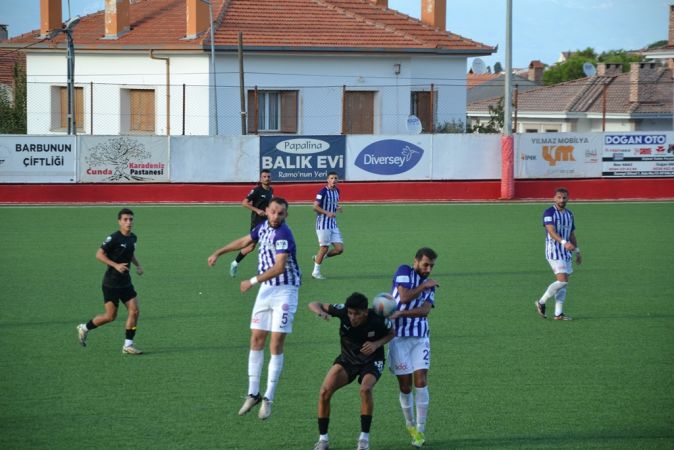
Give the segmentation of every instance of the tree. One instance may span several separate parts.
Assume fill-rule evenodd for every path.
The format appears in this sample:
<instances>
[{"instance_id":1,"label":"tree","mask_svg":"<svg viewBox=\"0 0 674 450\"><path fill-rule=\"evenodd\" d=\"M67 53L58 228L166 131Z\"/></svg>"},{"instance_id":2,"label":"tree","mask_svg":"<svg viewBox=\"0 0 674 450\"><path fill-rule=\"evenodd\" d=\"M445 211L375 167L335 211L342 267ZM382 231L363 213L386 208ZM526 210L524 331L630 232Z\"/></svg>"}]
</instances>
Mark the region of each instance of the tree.
<instances>
[{"instance_id":1,"label":"tree","mask_svg":"<svg viewBox=\"0 0 674 450\"><path fill-rule=\"evenodd\" d=\"M583 68L583 64L588 62L596 66L599 63L619 63L623 64L623 72L629 71L629 66L631 62L638 62L646 59L641 55L628 52L624 50L612 50L603 52L599 55L591 48L589 47L584 50L579 50L572 52L565 62L555 64L546 70L543 75L543 80L545 85L549 85L586 77Z\"/></svg>"},{"instance_id":2,"label":"tree","mask_svg":"<svg viewBox=\"0 0 674 450\"><path fill-rule=\"evenodd\" d=\"M500 62L496 62L494 65L494 69L493 69L495 74L501 73L503 70L502 66Z\"/></svg>"},{"instance_id":3,"label":"tree","mask_svg":"<svg viewBox=\"0 0 674 450\"><path fill-rule=\"evenodd\" d=\"M15 63L13 69L14 89L12 98L10 89L0 89L0 134L27 134L26 109L26 79L25 70L17 63Z\"/></svg>"},{"instance_id":4,"label":"tree","mask_svg":"<svg viewBox=\"0 0 674 450\"><path fill-rule=\"evenodd\" d=\"M589 62L596 65L597 57L595 50L589 47L584 50L579 50L571 53L566 61L555 64L547 69L543 74L543 81L545 85L555 84L585 77L582 67L584 63Z\"/></svg>"},{"instance_id":5,"label":"tree","mask_svg":"<svg viewBox=\"0 0 674 450\"><path fill-rule=\"evenodd\" d=\"M636 54L627 52L623 50L611 50L609 51L603 52L598 56L598 61L604 63L622 63L623 67L621 71L626 72L630 70L630 63L643 61L645 58L641 55Z\"/></svg>"},{"instance_id":6,"label":"tree","mask_svg":"<svg viewBox=\"0 0 674 450\"><path fill-rule=\"evenodd\" d=\"M487 123L485 124L480 123L472 127L468 127L467 132L470 133L501 133L504 126L504 97L501 97L495 105L489 105L488 109L490 117Z\"/></svg>"},{"instance_id":7,"label":"tree","mask_svg":"<svg viewBox=\"0 0 674 450\"><path fill-rule=\"evenodd\" d=\"M668 44L668 40L660 40L651 44L646 47L646 50L650 50L662 47L667 45Z\"/></svg>"}]
</instances>

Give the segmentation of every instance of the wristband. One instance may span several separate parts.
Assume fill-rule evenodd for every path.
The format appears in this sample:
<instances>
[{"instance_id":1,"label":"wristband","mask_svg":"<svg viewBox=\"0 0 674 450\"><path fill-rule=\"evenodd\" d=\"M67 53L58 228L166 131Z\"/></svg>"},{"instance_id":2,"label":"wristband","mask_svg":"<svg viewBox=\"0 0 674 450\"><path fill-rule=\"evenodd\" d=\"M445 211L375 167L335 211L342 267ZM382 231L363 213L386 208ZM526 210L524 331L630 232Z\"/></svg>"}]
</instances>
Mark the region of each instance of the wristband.
<instances>
[{"instance_id":1,"label":"wristband","mask_svg":"<svg viewBox=\"0 0 674 450\"><path fill-rule=\"evenodd\" d=\"M563 240L562 238L561 243L564 247L567 242L565 239L564 239Z\"/></svg>"},{"instance_id":2,"label":"wristband","mask_svg":"<svg viewBox=\"0 0 674 450\"><path fill-rule=\"evenodd\" d=\"M257 276L253 276L255 277L250 278L250 280L249 280L252 286L253 285L254 285L258 283L258 279Z\"/></svg>"}]
</instances>

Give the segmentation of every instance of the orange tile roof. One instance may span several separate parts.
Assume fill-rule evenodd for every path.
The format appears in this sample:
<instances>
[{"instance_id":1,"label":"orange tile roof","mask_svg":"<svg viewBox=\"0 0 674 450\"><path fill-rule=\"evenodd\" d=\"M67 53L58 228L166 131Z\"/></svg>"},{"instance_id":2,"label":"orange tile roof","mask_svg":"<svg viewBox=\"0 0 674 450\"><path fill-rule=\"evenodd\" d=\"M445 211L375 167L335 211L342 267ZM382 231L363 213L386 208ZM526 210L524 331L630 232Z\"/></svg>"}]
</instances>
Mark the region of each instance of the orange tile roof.
<instances>
[{"instance_id":1,"label":"orange tile roof","mask_svg":"<svg viewBox=\"0 0 674 450\"><path fill-rule=\"evenodd\" d=\"M501 73L488 73L482 74L468 73L466 78L467 84L468 89L478 86L492 80L494 80L504 75Z\"/></svg>"},{"instance_id":2,"label":"orange tile roof","mask_svg":"<svg viewBox=\"0 0 674 450\"><path fill-rule=\"evenodd\" d=\"M367 0L214 0L214 18L218 24L214 33L216 50L233 50L238 44L238 33L243 32L245 48L294 51L301 50L334 51L387 51L420 52L440 54L483 55L494 53L494 48L449 32L436 30L418 20L388 8L379 7ZM73 36L76 48L104 50L131 49L197 49L207 51L210 46L209 33L204 33L196 39L185 40L185 0L139 0L130 4L131 30L117 39L104 39L104 11L84 16L74 29ZM50 41L39 42L39 29L1 43L1 47L15 47L33 44L33 48L64 47L64 36L60 34Z\"/></svg>"}]
</instances>

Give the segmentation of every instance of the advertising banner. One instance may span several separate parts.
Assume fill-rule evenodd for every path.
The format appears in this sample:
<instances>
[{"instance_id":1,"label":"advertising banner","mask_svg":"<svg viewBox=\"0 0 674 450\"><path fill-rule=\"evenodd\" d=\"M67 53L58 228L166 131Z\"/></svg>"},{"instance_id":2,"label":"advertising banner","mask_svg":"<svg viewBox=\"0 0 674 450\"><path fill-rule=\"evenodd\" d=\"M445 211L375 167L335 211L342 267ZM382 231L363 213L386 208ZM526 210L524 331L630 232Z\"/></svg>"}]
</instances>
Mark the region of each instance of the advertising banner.
<instances>
[{"instance_id":1,"label":"advertising banner","mask_svg":"<svg viewBox=\"0 0 674 450\"><path fill-rule=\"evenodd\" d=\"M259 142L259 136L181 136L171 137L171 144L170 148L171 156L171 182L189 183L206 182L256 182L259 178L258 158Z\"/></svg>"},{"instance_id":2,"label":"advertising banner","mask_svg":"<svg viewBox=\"0 0 674 450\"><path fill-rule=\"evenodd\" d=\"M350 135L347 141L347 180L354 181L431 180L432 144L432 139L430 135L379 136L365 135Z\"/></svg>"},{"instance_id":3,"label":"advertising banner","mask_svg":"<svg viewBox=\"0 0 674 450\"><path fill-rule=\"evenodd\" d=\"M292 182L323 181L327 178L327 174L332 171L336 172L341 179L345 179L345 136L339 135L329 135L325 136L260 136L260 170L268 169L274 182Z\"/></svg>"},{"instance_id":4,"label":"advertising banner","mask_svg":"<svg viewBox=\"0 0 674 450\"><path fill-rule=\"evenodd\" d=\"M529 133L516 135L515 144L515 177L520 179L533 178L601 178L602 133Z\"/></svg>"},{"instance_id":5,"label":"advertising banner","mask_svg":"<svg viewBox=\"0 0 674 450\"><path fill-rule=\"evenodd\" d=\"M74 183L76 179L76 171L77 157L75 136L45 136L5 135L0 137L0 183Z\"/></svg>"},{"instance_id":6,"label":"advertising banner","mask_svg":"<svg viewBox=\"0 0 674 450\"><path fill-rule=\"evenodd\" d=\"M638 132L634 133L604 133L602 160L602 176L607 177L674 177L674 133L658 132Z\"/></svg>"},{"instance_id":7,"label":"advertising banner","mask_svg":"<svg viewBox=\"0 0 674 450\"><path fill-rule=\"evenodd\" d=\"M160 136L79 136L79 181L89 183L138 183L169 182L169 161L168 138Z\"/></svg>"},{"instance_id":8,"label":"advertising banner","mask_svg":"<svg viewBox=\"0 0 674 450\"><path fill-rule=\"evenodd\" d=\"M501 158L500 135L492 134L435 134L432 141L432 180L486 180L501 179Z\"/></svg>"}]
</instances>

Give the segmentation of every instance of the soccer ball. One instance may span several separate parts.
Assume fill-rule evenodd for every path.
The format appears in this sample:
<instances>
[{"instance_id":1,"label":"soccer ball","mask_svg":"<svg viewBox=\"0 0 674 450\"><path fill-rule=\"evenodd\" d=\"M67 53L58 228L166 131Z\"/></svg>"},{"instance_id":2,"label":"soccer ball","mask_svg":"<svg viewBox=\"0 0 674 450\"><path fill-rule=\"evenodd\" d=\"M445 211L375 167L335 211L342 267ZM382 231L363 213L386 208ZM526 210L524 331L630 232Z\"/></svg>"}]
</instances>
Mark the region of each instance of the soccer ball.
<instances>
[{"instance_id":1,"label":"soccer ball","mask_svg":"<svg viewBox=\"0 0 674 450\"><path fill-rule=\"evenodd\" d=\"M374 297L373 302L373 308L376 313L384 317L388 317L396 310L397 304L394 298L390 294L386 293L379 293Z\"/></svg>"}]
</instances>

